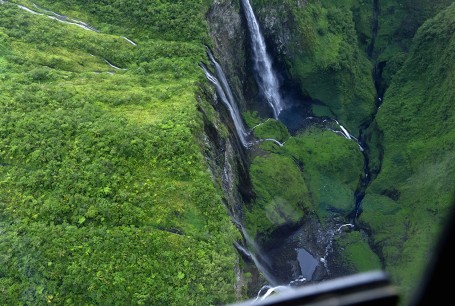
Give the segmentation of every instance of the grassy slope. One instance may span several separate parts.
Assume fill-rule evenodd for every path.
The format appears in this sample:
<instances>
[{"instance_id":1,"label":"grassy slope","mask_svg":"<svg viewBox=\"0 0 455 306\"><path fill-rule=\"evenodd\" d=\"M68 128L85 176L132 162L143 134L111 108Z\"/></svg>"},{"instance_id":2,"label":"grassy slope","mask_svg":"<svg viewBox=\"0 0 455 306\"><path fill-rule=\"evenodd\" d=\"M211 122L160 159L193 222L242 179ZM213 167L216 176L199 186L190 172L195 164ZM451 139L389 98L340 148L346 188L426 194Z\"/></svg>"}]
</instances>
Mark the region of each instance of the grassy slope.
<instances>
[{"instance_id":1,"label":"grassy slope","mask_svg":"<svg viewBox=\"0 0 455 306\"><path fill-rule=\"evenodd\" d=\"M303 171L305 179L308 184L314 209L322 222L326 218L329 220L337 216L346 216L354 209L354 192L362 174L363 166L362 156L356 143L330 131L313 128L304 132L293 139L287 142L285 147L289 150L289 153L303 165ZM351 171L342 171L347 168Z\"/></svg>"},{"instance_id":2,"label":"grassy slope","mask_svg":"<svg viewBox=\"0 0 455 306\"><path fill-rule=\"evenodd\" d=\"M38 1L40 6L56 10L60 5L66 9L59 12L89 21L97 28L115 30L117 34L134 33L135 47L119 36L92 32L73 25L67 25L43 16L34 15L7 3L0 6L0 182L0 304L101 304L209 305L234 300L234 267L236 259L232 245L235 232L221 201L221 195L213 185L198 144L202 126L194 93L203 75L196 63L204 56L204 47L198 42L205 37L202 12L205 7L201 1L189 1L172 6L181 18L188 17L185 12L197 12L188 28L195 30L189 33L166 29L148 31L150 24L142 23L140 28L126 30L137 16L121 10L120 6L81 1L63 2ZM138 1L128 1L139 15L147 11ZM117 66L128 70L114 69L106 63L105 58ZM152 14L157 19L164 17Z\"/></svg>"},{"instance_id":3,"label":"grassy slope","mask_svg":"<svg viewBox=\"0 0 455 306\"><path fill-rule=\"evenodd\" d=\"M369 189L363 204L364 212L359 219L371 228L375 246L382 256L387 270L391 272L393 279L401 288L406 299L420 277L421 270L427 262L428 256L451 205L455 191L455 150L455 114L453 106L454 101L455 69L455 39L454 35L455 23L455 3L447 9L425 23L416 34L408 57L403 67L393 79L377 117L377 122L384 134L384 157L382 170Z\"/></svg>"},{"instance_id":4,"label":"grassy slope","mask_svg":"<svg viewBox=\"0 0 455 306\"><path fill-rule=\"evenodd\" d=\"M309 203L308 191L301 173L297 165L293 159L274 143L270 141L266 141L261 144L260 154L254 157L251 163L250 171L253 187L256 197L251 206L246 210L245 219L245 223L249 233L260 240L267 239L272 232L281 226L292 224L298 224L309 207ZM254 129L255 136L261 139L275 139L281 142L288 140L290 136L285 126L276 120L271 119L258 126Z\"/></svg>"}]
</instances>

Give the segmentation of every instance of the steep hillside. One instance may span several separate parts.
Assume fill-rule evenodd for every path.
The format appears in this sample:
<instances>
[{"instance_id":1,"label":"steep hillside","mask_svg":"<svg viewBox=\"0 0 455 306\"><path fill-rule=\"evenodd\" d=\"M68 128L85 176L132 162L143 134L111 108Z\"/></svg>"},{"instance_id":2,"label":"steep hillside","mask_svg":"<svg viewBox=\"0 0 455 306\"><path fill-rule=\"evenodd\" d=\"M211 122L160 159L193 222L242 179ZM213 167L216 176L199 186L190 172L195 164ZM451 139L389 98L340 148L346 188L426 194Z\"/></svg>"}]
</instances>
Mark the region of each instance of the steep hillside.
<instances>
[{"instance_id":1,"label":"steep hillside","mask_svg":"<svg viewBox=\"0 0 455 306\"><path fill-rule=\"evenodd\" d=\"M382 1L374 0L376 14L374 22L376 35L374 41L369 41L368 46L371 57L375 59L376 63L376 80L379 93L381 97L385 90L389 85L393 76L401 67L411 46L412 40L417 30L427 19L432 17L437 13L451 4L454 0L430 0L408 1L396 1L390 0Z\"/></svg>"},{"instance_id":2,"label":"steep hillside","mask_svg":"<svg viewBox=\"0 0 455 306\"><path fill-rule=\"evenodd\" d=\"M435 240L448 213L455 194L455 110L453 106L455 99L454 87L455 83L455 3L422 25L415 37L409 55L402 68L392 80L391 84L385 95L383 104L378 113L376 121L383 134L384 159L381 172L368 190L363 205L364 210L360 220L371 230L373 246L383 258L386 270L390 271L395 282L400 284L406 295L415 287L415 283L420 277L421 269L425 266Z\"/></svg>"},{"instance_id":3,"label":"steep hillside","mask_svg":"<svg viewBox=\"0 0 455 306\"><path fill-rule=\"evenodd\" d=\"M37 7L31 1L21 1L22 7L7 1L0 1L0 224L0 305L18 304L41 305L52 303L80 305L89 304L208 305L234 301L238 259L232 244L238 235L222 202L223 195L214 182L202 152L208 148L200 108L213 115L205 120L217 120L210 105L195 94L206 79L197 64L206 55L201 41L207 38L204 17L208 5L200 1L157 1L146 4L141 1L36 1Z\"/></svg>"},{"instance_id":4,"label":"steep hillside","mask_svg":"<svg viewBox=\"0 0 455 306\"><path fill-rule=\"evenodd\" d=\"M383 1L375 0L251 0L288 107L280 121L266 117L268 106L256 81L249 27L244 15L245 6L237 0L128 0L43 0L0 1L0 304L78 304L219 305L254 296L267 279L254 268L254 251L280 255L269 261L284 281L301 279L297 250L304 251L315 261L315 281L382 267L400 289L405 304L419 280L455 196L455 66L455 5L452 0ZM249 148L237 142L230 114L198 65L203 61L212 70L204 45L209 46L223 67L248 130ZM234 243L248 260L239 259Z\"/></svg>"}]
</instances>

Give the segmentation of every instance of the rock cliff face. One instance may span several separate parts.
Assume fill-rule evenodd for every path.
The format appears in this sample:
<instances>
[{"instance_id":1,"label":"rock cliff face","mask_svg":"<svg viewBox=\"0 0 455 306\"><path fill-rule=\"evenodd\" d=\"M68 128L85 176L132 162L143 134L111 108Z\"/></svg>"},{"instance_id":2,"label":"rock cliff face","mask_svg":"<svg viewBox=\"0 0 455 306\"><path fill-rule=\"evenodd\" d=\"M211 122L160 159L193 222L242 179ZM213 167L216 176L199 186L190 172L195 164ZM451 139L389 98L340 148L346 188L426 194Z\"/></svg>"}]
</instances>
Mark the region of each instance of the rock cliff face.
<instances>
[{"instance_id":1,"label":"rock cliff face","mask_svg":"<svg viewBox=\"0 0 455 306\"><path fill-rule=\"evenodd\" d=\"M234 94L239 106L244 112L248 106L244 97L251 97L251 91L249 89L253 83L248 72L246 44L246 29L243 23L240 9L239 2L234 0L218 0L213 3L207 15L210 35L213 41L213 53L224 69Z\"/></svg>"},{"instance_id":2,"label":"rock cliff face","mask_svg":"<svg viewBox=\"0 0 455 306\"><path fill-rule=\"evenodd\" d=\"M241 232L244 216L244 203L250 203L255 196L249 172L251 152L244 148L239 140L235 135L235 129L230 121L229 114L225 113L224 108L218 100L219 98L214 90L208 87L207 84L201 84L198 96L200 104L200 110L203 115L204 125L204 135L205 150L204 154L209 164L213 180L224 192L225 197L224 201L233 221Z\"/></svg>"}]
</instances>

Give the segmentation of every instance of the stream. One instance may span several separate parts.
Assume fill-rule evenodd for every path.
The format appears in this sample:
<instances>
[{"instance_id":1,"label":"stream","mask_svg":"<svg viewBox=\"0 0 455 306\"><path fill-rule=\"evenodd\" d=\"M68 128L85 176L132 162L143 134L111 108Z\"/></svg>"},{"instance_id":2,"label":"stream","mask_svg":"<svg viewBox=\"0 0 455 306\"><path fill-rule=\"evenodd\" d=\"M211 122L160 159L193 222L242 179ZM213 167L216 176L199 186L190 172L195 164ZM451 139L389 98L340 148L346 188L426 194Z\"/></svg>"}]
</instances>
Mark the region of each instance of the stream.
<instances>
[{"instance_id":1,"label":"stream","mask_svg":"<svg viewBox=\"0 0 455 306\"><path fill-rule=\"evenodd\" d=\"M85 30L96 32L100 32L99 30L92 26L82 21L63 15L54 12L40 7L33 3L34 9L12 2L4 0L0 0L0 4L4 4L6 3L15 5L19 8L25 11L34 15L38 15L45 16L56 21L71 25L74 25L84 29ZM116 66L109 61L107 59L103 58L107 65L116 70L126 70L125 68L121 68ZM135 46L138 45L134 41L124 36L120 36L129 43Z\"/></svg>"}]
</instances>

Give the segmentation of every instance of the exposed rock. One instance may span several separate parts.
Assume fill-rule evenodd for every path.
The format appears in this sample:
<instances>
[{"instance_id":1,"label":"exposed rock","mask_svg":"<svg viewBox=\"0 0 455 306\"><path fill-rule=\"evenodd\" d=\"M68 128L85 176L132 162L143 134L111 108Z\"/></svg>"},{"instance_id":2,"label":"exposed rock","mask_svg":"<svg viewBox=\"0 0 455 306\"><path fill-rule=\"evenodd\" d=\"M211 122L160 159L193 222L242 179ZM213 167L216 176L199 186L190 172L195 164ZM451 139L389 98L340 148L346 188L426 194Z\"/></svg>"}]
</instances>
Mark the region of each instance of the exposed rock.
<instances>
[{"instance_id":1,"label":"exposed rock","mask_svg":"<svg viewBox=\"0 0 455 306\"><path fill-rule=\"evenodd\" d=\"M209 27L209 33L214 43L213 52L215 56L222 66L232 90L239 107L241 110L246 108L244 94L248 78L246 71L247 67L246 62L245 35L246 35L245 28L243 24L238 1L228 0L218 0L213 3L207 15Z\"/></svg>"}]
</instances>

